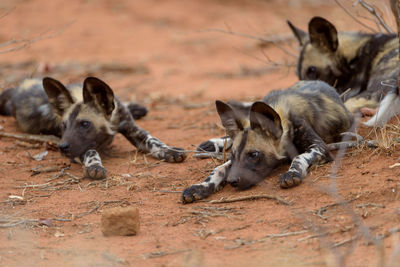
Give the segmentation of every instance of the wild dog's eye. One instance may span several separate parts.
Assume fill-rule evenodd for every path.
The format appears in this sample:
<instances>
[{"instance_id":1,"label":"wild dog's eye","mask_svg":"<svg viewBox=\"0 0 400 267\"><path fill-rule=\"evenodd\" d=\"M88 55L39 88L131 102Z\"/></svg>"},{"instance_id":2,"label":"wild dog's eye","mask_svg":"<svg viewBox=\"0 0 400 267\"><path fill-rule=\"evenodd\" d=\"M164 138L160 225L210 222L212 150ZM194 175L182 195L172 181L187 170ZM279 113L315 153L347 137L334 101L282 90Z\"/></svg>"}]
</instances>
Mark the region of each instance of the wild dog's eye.
<instances>
[{"instance_id":1,"label":"wild dog's eye","mask_svg":"<svg viewBox=\"0 0 400 267\"><path fill-rule=\"evenodd\" d=\"M88 127L92 124L90 123L92 122L84 120L80 122L80 127L84 128L85 129L90 128Z\"/></svg>"},{"instance_id":2,"label":"wild dog's eye","mask_svg":"<svg viewBox=\"0 0 400 267\"><path fill-rule=\"evenodd\" d=\"M256 160L259 159L260 156L260 152L256 151L250 151L248 154L248 158L252 160Z\"/></svg>"},{"instance_id":3,"label":"wild dog's eye","mask_svg":"<svg viewBox=\"0 0 400 267\"><path fill-rule=\"evenodd\" d=\"M307 69L307 73L306 74L308 79L314 80L318 78L317 75L317 68L315 66L311 66Z\"/></svg>"}]
</instances>

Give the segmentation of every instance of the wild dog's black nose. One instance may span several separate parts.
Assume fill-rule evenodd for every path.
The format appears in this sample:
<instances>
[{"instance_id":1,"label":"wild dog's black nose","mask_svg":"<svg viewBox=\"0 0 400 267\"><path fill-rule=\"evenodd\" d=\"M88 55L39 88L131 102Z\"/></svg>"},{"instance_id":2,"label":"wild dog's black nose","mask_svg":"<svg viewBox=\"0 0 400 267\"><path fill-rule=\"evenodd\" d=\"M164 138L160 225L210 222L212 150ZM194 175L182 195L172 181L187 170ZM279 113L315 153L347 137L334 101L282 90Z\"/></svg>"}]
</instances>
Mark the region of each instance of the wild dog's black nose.
<instances>
[{"instance_id":1,"label":"wild dog's black nose","mask_svg":"<svg viewBox=\"0 0 400 267\"><path fill-rule=\"evenodd\" d=\"M238 187L238 181L236 180L234 181L232 181L230 182L231 186L236 187L234 188Z\"/></svg>"},{"instance_id":2,"label":"wild dog's black nose","mask_svg":"<svg viewBox=\"0 0 400 267\"><path fill-rule=\"evenodd\" d=\"M65 153L68 152L69 148L69 144L67 143L61 143L63 144L59 144L58 147L61 151L61 152Z\"/></svg>"}]
</instances>

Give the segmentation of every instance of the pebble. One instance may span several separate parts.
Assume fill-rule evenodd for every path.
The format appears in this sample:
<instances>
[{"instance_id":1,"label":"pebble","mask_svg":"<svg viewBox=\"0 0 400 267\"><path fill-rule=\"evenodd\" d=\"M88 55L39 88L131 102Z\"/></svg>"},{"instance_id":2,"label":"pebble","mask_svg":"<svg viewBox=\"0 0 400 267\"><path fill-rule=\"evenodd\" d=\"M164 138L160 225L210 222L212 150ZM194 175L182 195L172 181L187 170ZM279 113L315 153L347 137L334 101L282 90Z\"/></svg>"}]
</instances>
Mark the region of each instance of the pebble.
<instances>
[{"instance_id":1,"label":"pebble","mask_svg":"<svg viewBox=\"0 0 400 267\"><path fill-rule=\"evenodd\" d=\"M125 236L136 235L138 232L140 227L139 214L139 210L134 207L117 207L115 208L111 208L103 211L101 219L101 230L104 236Z\"/></svg>"}]
</instances>

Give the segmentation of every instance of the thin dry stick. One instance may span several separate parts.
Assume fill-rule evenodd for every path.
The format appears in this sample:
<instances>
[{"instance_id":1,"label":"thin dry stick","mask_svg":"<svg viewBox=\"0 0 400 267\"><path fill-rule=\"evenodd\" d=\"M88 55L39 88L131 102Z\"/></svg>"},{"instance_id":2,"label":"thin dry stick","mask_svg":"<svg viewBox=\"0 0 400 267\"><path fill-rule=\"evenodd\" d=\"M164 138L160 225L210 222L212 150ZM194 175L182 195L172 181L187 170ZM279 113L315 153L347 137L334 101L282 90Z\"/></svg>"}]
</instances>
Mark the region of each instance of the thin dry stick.
<instances>
[{"instance_id":1,"label":"thin dry stick","mask_svg":"<svg viewBox=\"0 0 400 267\"><path fill-rule=\"evenodd\" d=\"M23 219L25 220L10 222L11 223L0 224L0 228L9 228L17 226L23 224L25 225L29 223L38 223L40 224L42 220L38 219ZM70 219L65 219L53 218L48 220L53 221L69 222L72 220Z\"/></svg>"},{"instance_id":2,"label":"thin dry stick","mask_svg":"<svg viewBox=\"0 0 400 267\"><path fill-rule=\"evenodd\" d=\"M310 230L300 230L302 231L291 232L279 234L269 234L265 237L270 238L276 238L292 236L303 234L308 232Z\"/></svg>"},{"instance_id":3,"label":"thin dry stick","mask_svg":"<svg viewBox=\"0 0 400 267\"><path fill-rule=\"evenodd\" d=\"M400 36L400 16L399 18L400 12L400 1L396 0L391 0L390 3L391 9L394 15L397 27L398 36ZM400 52L399 54L399 60L400 58Z\"/></svg>"},{"instance_id":4,"label":"thin dry stick","mask_svg":"<svg viewBox=\"0 0 400 267\"><path fill-rule=\"evenodd\" d=\"M324 215L323 217L323 213L327 211L328 208L330 208L347 204L358 199L360 196L361 195L357 195L357 196L347 201L347 200L336 202L335 203L324 206L317 210L316 213L319 217L325 220L327 219ZM330 177L331 179L333 178L331 177Z\"/></svg>"},{"instance_id":5,"label":"thin dry stick","mask_svg":"<svg viewBox=\"0 0 400 267\"><path fill-rule=\"evenodd\" d=\"M385 205L376 203L362 203L364 204L360 204L356 205L357 208L372 207L386 208L385 207Z\"/></svg>"},{"instance_id":6,"label":"thin dry stick","mask_svg":"<svg viewBox=\"0 0 400 267\"><path fill-rule=\"evenodd\" d=\"M376 32L376 30L375 30L362 22L358 19L344 6L343 6L339 0L335 0L335 1L346 13L358 23L369 30L369 31L374 32Z\"/></svg>"},{"instance_id":7,"label":"thin dry stick","mask_svg":"<svg viewBox=\"0 0 400 267\"><path fill-rule=\"evenodd\" d=\"M163 256L172 255L189 251L188 249L184 250L178 250L166 252L167 251L159 251L153 252L146 254L142 254L142 257L145 259L163 257Z\"/></svg>"},{"instance_id":8,"label":"thin dry stick","mask_svg":"<svg viewBox=\"0 0 400 267\"><path fill-rule=\"evenodd\" d=\"M223 153L222 151L223 155L223 162L225 163L227 161L227 157L226 148L227 140L226 139L224 140Z\"/></svg>"},{"instance_id":9,"label":"thin dry stick","mask_svg":"<svg viewBox=\"0 0 400 267\"><path fill-rule=\"evenodd\" d=\"M28 219L24 220L10 223L2 224L0 224L0 228L8 228L16 226L23 224L33 223L37 223L40 221L36 219Z\"/></svg>"},{"instance_id":10,"label":"thin dry stick","mask_svg":"<svg viewBox=\"0 0 400 267\"><path fill-rule=\"evenodd\" d=\"M321 237L332 234L338 233L342 233L347 232L354 228L354 225L353 225L343 229L338 229L330 231L318 233L316 234L305 236L307 237L299 238L297 241L299 242L307 240L314 238Z\"/></svg>"},{"instance_id":11,"label":"thin dry stick","mask_svg":"<svg viewBox=\"0 0 400 267\"><path fill-rule=\"evenodd\" d=\"M55 37L63 33L73 22L71 22L66 24L57 31L55 33L46 35L45 36L46 32L45 32L41 34L37 37L33 39L23 40L25 39L20 40L14 39L0 44L0 48L2 46L8 46L16 44L19 44L16 46L8 49L2 50L1 49L0 54L2 54L6 53L20 50L36 42L46 39L50 39Z\"/></svg>"},{"instance_id":12,"label":"thin dry stick","mask_svg":"<svg viewBox=\"0 0 400 267\"><path fill-rule=\"evenodd\" d=\"M81 218L94 212L98 210L102 205L102 204L97 203L95 207L86 212L79 214L73 217L77 218Z\"/></svg>"},{"instance_id":13,"label":"thin dry stick","mask_svg":"<svg viewBox=\"0 0 400 267\"><path fill-rule=\"evenodd\" d=\"M40 135L20 134L15 134L3 132L0 132L0 137L4 137L11 138L28 142L34 142L49 143L58 144L60 140L58 137L51 135Z\"/></svg>"},{"instance_id":14,"label":"thin dry stick","mask_svg":"<svg viewBox=\"0 0 400 267\"><path fill-rule=\"evenodd\" d=\"M377 236L377 239L380 240L384 239L389 237L395 233L396 233L400 232L400 228L394 228L390 229L391 230L385 232L384 234L380 235ZM374 243L370 241L366 243L368 244L366 245L370 245Z\"/></svg>"},{"instance_id":15,"label":"thin dry stick","mask_svg":"<svg viewBox=\"0 0 400 267\"><path fill-rule=\"evenodd\" d=\"M229 203L243 201L253 200L262 199L267 199L276 200L280 203L286 205L292 205L292 202L287 201L277 196L270 195L264 194L260 194L262 195L253 195L240 197L227 199L221 198L223 199L217 200L213 200L209 201L210 204L214 204Z\"/></svg>"},{"instance_id":16,"label":"thin dry stick","mask_svg":"<svg viewBox=\"0 0 400 267\"><path fill-rule=\"evenodd\" d=\"M352 237L336 243L331 246L334 248L335 248L346 244L355 240L359 238L356 234L355 236Z\"/></svg>"},{"instance_id":17,"label":"thin dry stick","mask_svg":"<svg viewBox=\"0 0 400 267\"><path fill-rule=\"evenodd\" d=\"M257 40L263 42L268 42L273 44L278 48L284 52L286 54L294 58L296 58L298 57L283 47L278 44L273 40L272 40L265 38L251 35L243 33L235 32L234 32L230 30L226 30L210 28L211 29L202 30L205 32L216 32L233 35L244 37Z\"/></svg>"},{"instance_id":18,"label":"thin dry stick","mask_svg":"<svg viewBox=\"0 0 400 267\"><path fill-rule=\"evenodd\" d=\"M358 226L361 236L367 240L375 245L378 251L382 251L382 242L378 239L372 236L370 229L361 219L350 206L348 202L344 200L344 199L340 194L338 188L336 179L334 179L337 175L339 167L344 156L346 152L346 147L341 147L338 152L333 163L330 174L331 180L330 178L329 192L331 196L337 200L337 203L339 203L346 213L350 215L354 224ZM336 258L338 266L343 266L345 261L345 255L340 255L332 253L338 257ZM342 141L346 142L349 140L349 136L345 135ZM334 250L337 246L335 245L330 248ZM359 125L354 125L353 127L357 128ZM346 242L350 242L356 240L353 239Z\"/></svg>"},{"instance_id":19,"label":"thin dry stick","mask_svg":"<svg viewBox=\"0 0 400 267\"><path fill-rule=\"evenodd\" d=\"M392 32L392 31L388 25L387 25L383 19L376 11L373 7L362 0L357 0L357 3L360 3L362 6L364 8L375 17L376 17L379 22L387 32L391 34Z\"/></svg>"},{"instance_id":20,"label":"thin dry stick","mask_svg":"<svg viewBox=\"0 0 400 267\"><path fill-rule=\"evenodd\" d=\"M1 15L0 16L0 20L7 16L13 11L15 10L15 7L12 8L6 11Z\"/></svg>"}]
</instances>

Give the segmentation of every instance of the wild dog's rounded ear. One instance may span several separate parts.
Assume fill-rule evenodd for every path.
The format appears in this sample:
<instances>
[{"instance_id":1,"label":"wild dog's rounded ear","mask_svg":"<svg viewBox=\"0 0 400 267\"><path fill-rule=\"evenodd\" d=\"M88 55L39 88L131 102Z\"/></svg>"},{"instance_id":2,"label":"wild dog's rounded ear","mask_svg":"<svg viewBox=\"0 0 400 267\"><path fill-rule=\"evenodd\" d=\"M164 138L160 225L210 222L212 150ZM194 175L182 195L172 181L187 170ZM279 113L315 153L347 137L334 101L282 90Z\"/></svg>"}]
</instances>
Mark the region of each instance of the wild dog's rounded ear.
<instances>
[{"instance_id":1,"label":"wild dog's rounded ear","mask_svg":"<svg viewBox=\"0 0 400 267\"><path fill-rule=\"evenodd\" d=\"M297 39L299 43L300 46L303 46L307 40L308 38L308 33L296 27L288 20L286 21L288 25Z\"/></svg>"},{"instance_id":2,"label":"wild dog's rounded ear","mask_svg":"<svg viewBox=\"0 0 400 267\"><path fill-rule=\"evenodd\" d=\"M66 87L60 82L59 81L49 77L45 77L42 82L43 83L43 87L48 97L50 105L52 106L56 113L62 116L64 112L68 107L74 103L74 101L70 93Z\"/></svg>"},{"instance_id":3,"label":"wild dog's rounded ear","mask_svg":"<svg viewBox=\"0 0 400 267\"><path fill-rule=\"evenodd\" d=\"M216 103L216 108L221 120L222 124L224 127L228 136L234 138L238 132L243 130L243 126L240 121L237 117L232 107L228 104L224 102L217 100Z\"/></svg>"},{"instance_id":4,"label":"wild dog's rounded ear","mask_svg":"<svg viewBox=\"0 0 400 267\"><path fill-rule=\"evenodd\" d=\"M115 107L114 100L114 95L112 90L106 83L99 79L94 77L88 77L84 80L83 89L83 100L85 104L91 102L108 116L112 113Z\"/></svg>"},{"instance_id":5,"label":"wild dog's rounded ear","mask_svg":"<svg viewBox=\"0 0 400 267\"><path fill-rule=\"evenodd\" d=\"M325 19L321 17L313 17L309 23L309 29L310 41L313 46L317 48L325 51L334 52L338 49L338 40L337 31L334 25Z\"/></svg>"},{"instance_id":6,"label":"wild dog's rounded ear","mask_svg":"<svg viewBox=\"0 0 400 267\"><path fill-rule=\"evenodd\" d=\"M250 112L250 125L253 130L258 129L262 130L262 131L271 133L277 139L281 137L283 131L282 128L281 119L278 113L271 107L265 103L260 101L256 101L252 106Z\"/></svg>"}]
</instances>

